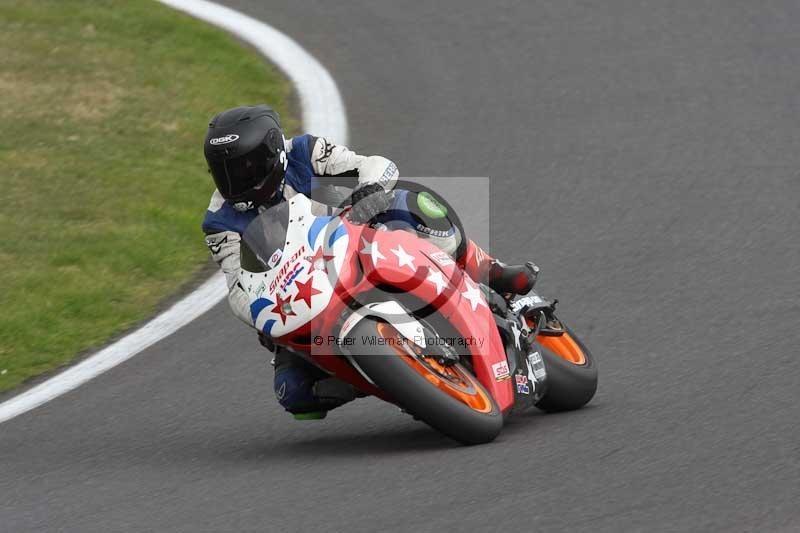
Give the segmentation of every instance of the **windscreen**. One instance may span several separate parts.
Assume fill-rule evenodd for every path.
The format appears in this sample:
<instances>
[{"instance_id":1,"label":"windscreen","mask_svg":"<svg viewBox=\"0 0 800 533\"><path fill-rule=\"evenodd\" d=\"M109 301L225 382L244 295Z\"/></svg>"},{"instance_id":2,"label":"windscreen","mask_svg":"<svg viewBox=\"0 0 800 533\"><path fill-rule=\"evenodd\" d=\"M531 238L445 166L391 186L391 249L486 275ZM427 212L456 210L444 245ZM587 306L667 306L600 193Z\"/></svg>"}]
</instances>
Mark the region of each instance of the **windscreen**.
<instances>
[{"instance_id":1,"label":"windscreen","mask_svg":"<svg viewBox=\"0 0 800 533\"><path fill-rule=\"evenodd\" d=\"M241 244L241 268L249 272L266 272L278 264L285 243L287 230L289 222L289 202L281 202L261 213L250 223L245 232Z\"/></svg>"}]
</instances>

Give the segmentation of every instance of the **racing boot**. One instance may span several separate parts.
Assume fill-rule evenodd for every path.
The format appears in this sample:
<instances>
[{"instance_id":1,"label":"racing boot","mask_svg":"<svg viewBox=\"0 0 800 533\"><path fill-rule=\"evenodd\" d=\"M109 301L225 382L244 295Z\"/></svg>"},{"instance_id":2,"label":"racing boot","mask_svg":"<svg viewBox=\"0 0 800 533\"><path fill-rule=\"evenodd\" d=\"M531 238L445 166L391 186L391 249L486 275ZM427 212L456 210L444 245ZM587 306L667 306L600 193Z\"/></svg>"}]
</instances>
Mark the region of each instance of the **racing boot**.
<instances>
[{"instance_id":1,"label":"racing boot","mask_svg":"<svg viewBox=\"0 0 800 533\"><path fill-rule=\"evenodd\" d=\"M464 251L458 259L458 263L473 280L487 285L495 291L501 294L526 294L532 290L537 280L539 269L534 263L528 262L524 265L507 265L493 258L472 241L468 240Z\"/></svg>"},{"instance_id":2,"label":"racing boot","mask_svg":"<svg viewBox=\"0 0 800 533\"><path fill-rule=\"evenodd\" d=\"M300 357L284 349L277 349L273 363L275 368L274 387L275 394L281 406L298 420L317 420L325 418L329 410L334 409L359 397L359 392L351 385L334 377L329 376Z\"/></svg>"}]
</instances>

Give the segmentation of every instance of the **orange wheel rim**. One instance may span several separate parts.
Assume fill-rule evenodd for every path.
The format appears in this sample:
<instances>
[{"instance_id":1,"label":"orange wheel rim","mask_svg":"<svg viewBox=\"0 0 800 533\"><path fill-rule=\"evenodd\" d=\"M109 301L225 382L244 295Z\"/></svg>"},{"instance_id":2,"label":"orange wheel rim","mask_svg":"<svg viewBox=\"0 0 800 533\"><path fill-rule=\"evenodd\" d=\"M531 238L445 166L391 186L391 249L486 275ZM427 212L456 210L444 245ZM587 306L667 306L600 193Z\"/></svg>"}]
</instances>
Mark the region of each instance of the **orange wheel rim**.
<instances>
[{"instance_id":1,"label":"orange wheel rim","mask_svg":"<svg viewBox=\"0 0 800 533\"><path fill-rule=\"evenodd\" d=\"M445 366L440 364L431 356L426 357L420 348L415 345L412 349L409 341L405 340L394 327L387 323L381 322L377 324L378 333L385 339L393 339L397 342L387 343L404 362L433 385L453 398L465 404L475 411L482 413L488 413L492 411L492 403L476 379L460 364Z\"/></svg>"},{"instance_id":2,"label":"orange wheel rim","mask_svg":"<svg viewBox=\"0 0 800 533\"><path fill-rule=\"evenodd\" d=\"M583 351L574 339L566 331L560 336L549 336L541 335L537 336L538 342L545 348L554 353L563 359L576 365L582 365L586 364L586 357Z\"/></svg>"}]
</instances>

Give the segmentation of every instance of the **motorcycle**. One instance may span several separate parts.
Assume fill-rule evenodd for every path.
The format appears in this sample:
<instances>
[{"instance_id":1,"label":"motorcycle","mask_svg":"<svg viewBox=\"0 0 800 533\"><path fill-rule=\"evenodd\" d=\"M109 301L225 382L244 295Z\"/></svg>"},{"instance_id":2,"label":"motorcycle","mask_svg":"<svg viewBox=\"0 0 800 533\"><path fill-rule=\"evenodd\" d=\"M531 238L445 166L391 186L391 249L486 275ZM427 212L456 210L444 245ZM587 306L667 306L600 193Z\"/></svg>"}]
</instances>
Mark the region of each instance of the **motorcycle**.
<instances>
[{"instance_id":1,"label":"motorcycle","mask_svg":"<svg viewBox=\"0 0 800 533\"><path fill-rule=\"evenodd\" d=\"M249 296L251 313L256 327L280 347L295 352L325 372L352 385L364 395L371 395L392 403L446 435L464 444L490 443L502 429L505 416L534 406L548 412L578 409L590 401L597 388L597 362L579 337L555 316L555 304L532 292L511 299L477 283L462 271L450 255L411 232L351 223L344 212L322 211L312 200L300 194L261 213L249 225L242 238L240 283Z\"/></svg>"}]
</instances>

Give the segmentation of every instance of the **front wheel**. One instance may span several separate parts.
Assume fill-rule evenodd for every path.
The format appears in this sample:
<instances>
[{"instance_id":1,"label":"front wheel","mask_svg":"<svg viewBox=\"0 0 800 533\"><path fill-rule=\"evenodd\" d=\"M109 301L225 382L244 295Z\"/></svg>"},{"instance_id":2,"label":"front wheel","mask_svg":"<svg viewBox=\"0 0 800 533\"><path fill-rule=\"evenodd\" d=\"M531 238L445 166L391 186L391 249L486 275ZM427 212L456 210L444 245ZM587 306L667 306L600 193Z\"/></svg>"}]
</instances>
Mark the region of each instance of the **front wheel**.
<instances>
[{"instance_id":1,"label":"front wheel","mask_svg":"<svg viewBox=\"0 0 800 533\"><path fill-rule=\"evenodd\" d=\"M403 338L395 328L385 322L367 316L357 324L348 336L355 340L349 354L365 374L380 388L389 394L399 406L440 432L464 444L478 444L490 442L499 434L503 424L503 417L492 397L471 373L461 364L442 366L430 355L426 356L425 351ZM374 344L364 339L378 339Z\"/></svg>"},{"instance_id":2,"label":"front wheel","mask_svg":"<svg viewBox=\"0 0 800 533\"><path fill-rule=\"evenodd\" d=\"M542 399L535 405L541 409L548 412L554 412L578 409L588 403L593 397L597 389L598 375L596 360L588 349L583 343L568 327L564 326L565 332L560 336L538 336L537 340L542 350L542 356L547 374L547 391Z\"/></svg>"}]
</instances>

